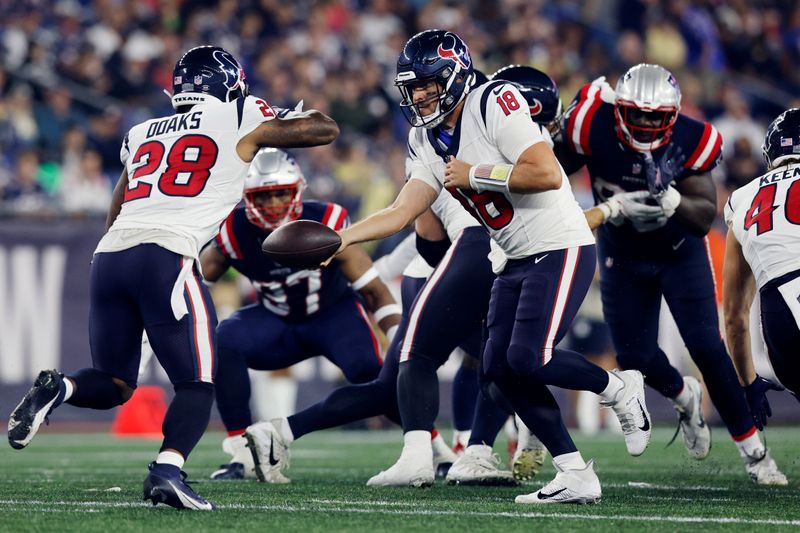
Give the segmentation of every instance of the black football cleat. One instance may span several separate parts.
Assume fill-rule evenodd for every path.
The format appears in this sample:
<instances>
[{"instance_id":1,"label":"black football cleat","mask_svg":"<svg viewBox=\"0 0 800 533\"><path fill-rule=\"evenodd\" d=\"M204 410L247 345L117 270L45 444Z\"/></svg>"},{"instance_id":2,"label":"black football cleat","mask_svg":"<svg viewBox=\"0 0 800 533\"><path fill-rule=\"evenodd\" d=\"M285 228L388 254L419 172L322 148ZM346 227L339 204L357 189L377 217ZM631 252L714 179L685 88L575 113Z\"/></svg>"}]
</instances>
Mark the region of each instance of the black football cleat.
<instances>
[{"instance_id":1,"label":"black football cleat","mask_svg":"<svg viewBox=\"0 0 800 533\"><path fill-rule=\"evenodd\" d=\"M215 505L196 494L185 482L187 476L185 472L181 471L179 476L174 477L161 475L152 471L154 462L147 467L151 470L144 482L144 495L143 499L151 501L154 506L161 503L171 506L177 509L187 509L199 511L211 511L216 509Z\"/></svg>"},{"instance_id":2,"label":"black football cleat","mask_svg":"<svg viewBox=\"0 0 800 533\"><path fill-rule=\"evenodd\" d=\"M46 421L60 392L60 388L63 377L55 370L43 370L39 374L32 387L10 415L8 425L8 436L9 444L15 449L21 449L27 446L36 434L42 423Z\"/></svg>"},{"instance_id":3,"label":"black football cleat","mask_svg":"<svg viewBox=\"0 0 800 533\"><path fill-rule=\"evenodd\" d=\"M245 480L244 464L237 462L233 462L221 465L220 465L219 469L213 472L210 477L213 480Z\"/></svg>"}]
</instances>

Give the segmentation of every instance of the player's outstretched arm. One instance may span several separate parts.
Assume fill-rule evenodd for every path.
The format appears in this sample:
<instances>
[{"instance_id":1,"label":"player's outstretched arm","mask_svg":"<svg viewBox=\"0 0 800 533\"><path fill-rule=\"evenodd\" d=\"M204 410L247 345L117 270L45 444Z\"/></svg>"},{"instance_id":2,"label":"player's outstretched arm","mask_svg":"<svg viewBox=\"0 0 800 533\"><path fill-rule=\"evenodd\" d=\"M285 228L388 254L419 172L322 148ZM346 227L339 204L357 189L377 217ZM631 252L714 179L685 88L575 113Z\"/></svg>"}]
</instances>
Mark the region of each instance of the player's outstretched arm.
<instances>
[{"instance_id":1,"label":"player's outstretched arm","mask_svg":"<svg viewBox=\"0 0 800 533\"><path fill-rule=\"evenodd\" d=\"M204 248L200 255L200 260L202 272L204 280L211 282L215 282L229 269L229 263L213 242Z\"/></svg>"},{"instance_id":2,"label":"player's outstretched arm","mask_svg":"<svg viewBox=\"0 0 800 533\"><path fill-rule=\"evenodd\" d=\"M393 235L407 226L432 205L436 198L438 193L433 187L418 179L410 179L406 183L393 204L373 214L353 225L340 231L342 242L339 253L351 244L380 239Z\"/></svg>"},{"instance_id":3,"label":"player's outstretched arm","mask_svg":"<svg viewBox=\"0 0 800 533\"><path fill-rule=\"evenodd\" d=\"M128 178L127 169L124 169L121 174L113 192L110 206L108 211L106 223L106 232L109 229L121 211L121 207L124 197L124 193L128 185Z\"/></svg>"},{"instance_id":4,"label":"player's outstretched arm","mask_svg":"<svg viewBox=\"0 0 800 533\"><path fill-rule=\"evenodd\" d=\"M381 329L390 341L396 331L401 318L401 308L395 301L388 288L381 279L371 259L360 246L351 246L335 258L340 262L340 267L345 276L350 282L353 289L358 291L364 298L366 305Z\"/></svg>"},{"instance_id":5,"label":"player's outstretched arm","mask_svg":"<svg viewBox=\"0 0 800 533\"><path fill-rule=\"evenodd\" d=\"M749 313L755 292L755 284L752 272L742 253L741 245L735 237L733 231L729 228L727 236L723 275L723 306L725 322L725 328L728 348L742 385L748 385L753 382L756 376L751 354L751 347L749 331Z\"/></svg>"},{"instance_id":6,"label":"player's outstretched arm","mask_svg":"<svg viewBox=\"0 0 800 533\"><path fill-rule=\"evenodd\" d=\"M241 140L237 148L241 158L246 161L251 161L258 149L262 147L289 148L309 147L329 144L338 137L339 129L335 121L326 115L316 110L309 110L304 112L296 114L291 118L270 120L262 123L255 129Z\"/></svg>"}]
</instances>

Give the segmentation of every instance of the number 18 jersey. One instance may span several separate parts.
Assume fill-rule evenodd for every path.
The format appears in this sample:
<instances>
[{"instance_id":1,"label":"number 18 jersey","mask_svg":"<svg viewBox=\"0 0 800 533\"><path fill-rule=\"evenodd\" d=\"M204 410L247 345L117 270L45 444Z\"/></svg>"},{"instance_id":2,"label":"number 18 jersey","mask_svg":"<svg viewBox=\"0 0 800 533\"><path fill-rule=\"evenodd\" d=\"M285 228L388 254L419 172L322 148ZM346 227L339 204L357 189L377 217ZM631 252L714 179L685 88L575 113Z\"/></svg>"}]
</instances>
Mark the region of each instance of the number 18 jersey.
<instances>
[{"instance_id":1,"label":"number 18 jersey","mask_svg":"<svg viewBox=\"0 0 800 533\"><path fill-rule=\"evenodd\" d=\"M770 280L800 269L800 164L791 164L776 168L733 192L726 204L724 213L726 222L742 247L742 253L753 271L759 290Z\"/></svg>"},{"instance_id":2,"label":"number 18 jersey","mask_svg":"<svg viewBox=\"0 0 800 533\"><path fill-rule=\"evenodd\" d=\"M276 115L265 101L252 96L225 103L210 102L192 107L188 112L149 120L133 127L123 141L120 158L127 171L129 183L125 191L120 213L97 247L96 252L120 251L143 243L155 243L180 255L197 258L200 248L213 238L221 224L241 199L249 164L241 159L236 151L238 142L263 122L274 119Z\"/></svg>"},{"instance_id":3,"label":"number 18 jersey","mask_svg":"<svg viewBox=\"0 0 800 533\"><path fill-rule=\"evenodd\" d=\"M451 156L470 164L515 164L522 153L533 144L546 141L543 134L531 119L530 112L525 100L516 87L506 82L496 81L479 86L467 95L461 115L453 132L448 147L438 129L412 128L409 137L409 178L422 180L439 192L444 186L445 157ZM562 186L558 189L532 194L487 191L479 193L469 189L454 189L450 191L466 210L481 222L510 259L524 258L541 252L591 244L595 241L583 213L573 196L569 182L562 169Z\"/></svg>"}]
</instances>

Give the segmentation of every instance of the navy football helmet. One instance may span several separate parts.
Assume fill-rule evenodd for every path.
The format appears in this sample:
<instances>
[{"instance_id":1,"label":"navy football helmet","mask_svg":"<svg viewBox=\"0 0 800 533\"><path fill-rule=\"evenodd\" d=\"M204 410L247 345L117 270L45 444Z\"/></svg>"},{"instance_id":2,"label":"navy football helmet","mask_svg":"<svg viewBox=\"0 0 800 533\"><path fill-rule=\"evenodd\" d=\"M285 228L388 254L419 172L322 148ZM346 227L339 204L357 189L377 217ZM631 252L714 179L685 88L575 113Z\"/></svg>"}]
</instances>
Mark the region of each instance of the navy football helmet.
<instances>
[{"instance_id":1,"label":"navy football helmet","mask_svg":"<svg viewBox=\"0 0 800 533\"><path fill-rule=\"evenodd\" d=\"M770 170L775 168L787 159L792 158L800 160L800 108L792 108L785 111L769 125L762 148L763 155Z\"/></svg>"},{"instance_id":2,"label":"navy football helmet","mask_svg":"<svg viewBox=\"0 0 800 533\"><path fill-rule=\"evenodd\" d=\"M558 121L562 113L562 104L559 90L555 82L545 73L532 67L520 65L510 65L500 69L491 76L491 80L503 80L511 82L516 85L528 103L532 119L536 122L550 129L550 125Z\"/></svg>"},{"instance_id":3,"label":"navy football helmet","mask_svg":"<svg viewBox=\"0 0 800 533\"><path fill-rule=\"evenodd\" d=\"M405 45L398 59L395 83L402 95L401 109L412 126L419 127L432 128L440 124L468 93L474 81L473 67L468 48L462 39L453 32L441 30L427 30L413 36ZM439 92L420 102L414 102L412 89L430 82L437 82ZM436 110L424 117L420 112L419 105L428 105L433 101L437 102Z\"/></svg>"},{"instance_id":4,"label":"navy football helmet","mask_svg":"<svg viewBox=\"0 0 800 533\"><path fill-rule=\"evenodd\" d=\"M248 95L249 91L245 78L244 70L234 56L222 48L214 46L198 46L187 51L176 64L173 71L173 89L172 104L176 111L180 108L206 102L211 98L223 102L228 102Z\"/></svg>"}]
</instances>

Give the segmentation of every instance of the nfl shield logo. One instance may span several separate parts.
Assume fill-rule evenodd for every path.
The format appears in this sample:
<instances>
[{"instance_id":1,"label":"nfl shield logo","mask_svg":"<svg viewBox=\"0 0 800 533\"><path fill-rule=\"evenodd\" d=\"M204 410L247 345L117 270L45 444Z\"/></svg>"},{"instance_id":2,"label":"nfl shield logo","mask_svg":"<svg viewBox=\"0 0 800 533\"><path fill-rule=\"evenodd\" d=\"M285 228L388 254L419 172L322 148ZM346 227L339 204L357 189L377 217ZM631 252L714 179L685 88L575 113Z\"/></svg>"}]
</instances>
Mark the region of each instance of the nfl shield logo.
<instances>
[{"instance_id":1,"label":"nfl shield logo","mask_svg":"<svg viewBox=\"0 0 800 533\"><path fill-rule=\"evenodd\" d=\"M182 76L175 76L173 81L173 85L178 85L182 84Z\"/></svg>"},{"instance_id":2,"label":"nfl shield logo","mask_svg":"<svg viewBox=\"0 0 800 533\"><path fill-rule=\"evenodd\" d=\"M632 173L635 174L640 174L642 170L642 165L638 163L633 163L632 168Z\"/></svg>"},{"instance_id":3,"label":"nfl shield logo","mask_svg":"<svg viewBox=\"0 0 800 533\"><path fill-rule=\"evenodd\" d=\"M201 85L203 80L202 77L202 75L198 75L194 76L194 84L197 85Z\"/></svg>"}]
</instances>

